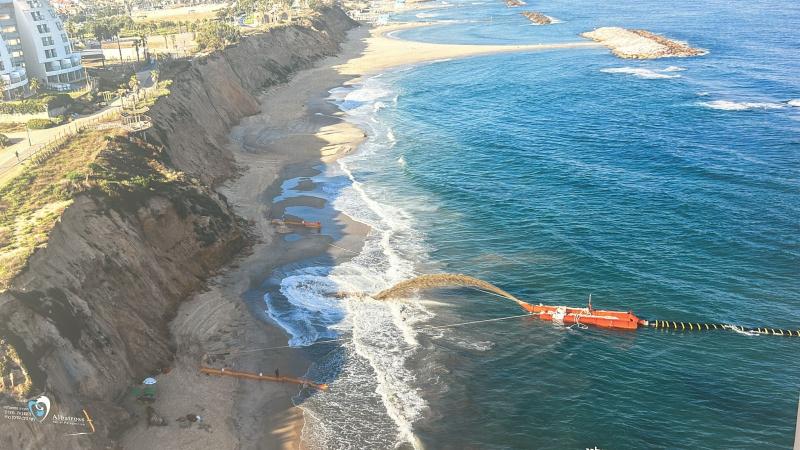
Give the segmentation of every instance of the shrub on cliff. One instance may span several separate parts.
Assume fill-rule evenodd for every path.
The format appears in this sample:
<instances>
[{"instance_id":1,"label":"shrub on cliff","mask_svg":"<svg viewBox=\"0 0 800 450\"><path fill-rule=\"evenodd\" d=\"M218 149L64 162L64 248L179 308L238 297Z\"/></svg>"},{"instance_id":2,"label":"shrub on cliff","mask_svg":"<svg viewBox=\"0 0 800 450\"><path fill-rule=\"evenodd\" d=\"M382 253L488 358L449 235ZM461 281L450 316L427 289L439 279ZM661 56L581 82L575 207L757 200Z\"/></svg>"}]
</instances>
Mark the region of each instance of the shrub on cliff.
<instances>
[{"instance_id":1,"label":"shrub on cliff","mask_svg":"<svg viewBox=\"0 0 800 450\"><path fill-rule=\"evenodd\" d=\"M0 148L5 147L10 144L10 138L4 134L0 134Z\"/></svg>"},{"instance_id":2,"label":"shrub on cliff","mask_svg":"<svg viewBox=\"0 0 800 450\"><path fill-rule=\"evenodd\" d=\"M227 45L238 42L240 35L238 28L229 24L221 22L210 22L203 25L198 31L196 37L196 41L200 50L217 50L222 49Z\"/></svg>"}]
</instances>

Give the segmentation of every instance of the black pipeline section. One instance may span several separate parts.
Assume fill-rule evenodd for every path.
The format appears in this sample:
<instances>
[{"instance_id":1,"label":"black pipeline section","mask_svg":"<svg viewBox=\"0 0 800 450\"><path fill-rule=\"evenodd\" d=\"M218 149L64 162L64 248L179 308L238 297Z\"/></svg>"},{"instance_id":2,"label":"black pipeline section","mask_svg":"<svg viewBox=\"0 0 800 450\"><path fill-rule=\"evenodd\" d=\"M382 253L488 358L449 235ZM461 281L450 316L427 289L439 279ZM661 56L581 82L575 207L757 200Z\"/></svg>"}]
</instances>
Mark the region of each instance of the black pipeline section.
<instances>
[{"instance_id":1,"label":"black pipeline section","mask_svg":"<svg viewBox=\"0 0 800 450\"><path fill-rule=\"evenodd\" d=\"M658 329L662 329L682 331L712 331L717 330L730 331L748 334L757 334L793 337L800 337L800 330L790 330L767 328L753 328L727 324L703 323L698 323L656 320L648 321L648 326Z\"/></svg>"}]
</instances>

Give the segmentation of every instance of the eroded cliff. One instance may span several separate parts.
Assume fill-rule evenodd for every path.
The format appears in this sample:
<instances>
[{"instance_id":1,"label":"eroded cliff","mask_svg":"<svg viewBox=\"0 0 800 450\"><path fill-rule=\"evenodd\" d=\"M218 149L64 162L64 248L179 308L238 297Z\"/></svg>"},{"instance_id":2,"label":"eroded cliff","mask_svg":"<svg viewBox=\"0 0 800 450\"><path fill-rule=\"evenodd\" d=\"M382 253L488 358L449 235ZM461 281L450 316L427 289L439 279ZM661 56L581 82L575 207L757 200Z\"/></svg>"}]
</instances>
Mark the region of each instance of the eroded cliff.
<instances>
[{"instance_id":1,"label":"eroded cliff","mask_svg":"<svg viewBox=\"0 0 800 450\"><path fill-rule=\"evenodd\" d=\"M37 249L0 298L0 347L3 351L4 388L4 405L44 393L52 400L54 414L79 415L83 409L91 411L97 431L91 436L66 436L72 429L24 420L0 420L0 448L110 448L132 418L118 402L144 377L170 365L175 353L168 325L181 301L204 286L204 281L244 248L246 240L244 225L212 187L236 173L233 159L226 149L228 132L239 120L258 111L257 93L334 52L354 23L339 9L327 9L307 24L284 27L244 38L239 44L207 56L174 64L161 75L173 79L171 93L157 102L149 113L154 123L145 142L125 136L109 136L110 147L102 151L85 182L92 186L76 194L47 238L47 244Z\"/></svg>"}]
</instances>

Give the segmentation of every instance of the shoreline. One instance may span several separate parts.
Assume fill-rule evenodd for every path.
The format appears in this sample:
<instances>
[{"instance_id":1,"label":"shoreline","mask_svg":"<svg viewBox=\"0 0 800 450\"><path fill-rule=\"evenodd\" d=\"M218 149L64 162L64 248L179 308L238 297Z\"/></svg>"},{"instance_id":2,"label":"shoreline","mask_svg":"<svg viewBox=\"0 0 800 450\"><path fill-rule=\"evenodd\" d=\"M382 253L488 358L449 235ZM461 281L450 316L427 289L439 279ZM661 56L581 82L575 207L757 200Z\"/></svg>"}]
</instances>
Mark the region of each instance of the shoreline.
<instances>
[{"instance_id":1,"label":"shoreline","mask_svg":"<svg viewBox=\"0 0 800 450\"><path fill-rule=\"evenodd\" d=\"M281 349L267 353L251 350L285 346L289 335L267 315L263 285L276 268L306 260L324 258L331 267L345 261L360 250L370 227L351 219L315 197L297 195L275 202L287 180L318 175L317 166L329 163L356 150L366 138L365 132L345 119L345 115L329 100L331 88L353 85L368 76L415 64L507 52L520 52L602 46L593 42L521 45L474 45L434 44L396 39L389 33L437 23L416 22L369 28L365 24L350 31L337 56L327 58L311 68L298 73L289 82L269 89L259 97L260 113L246 118L229 132L229 147L241 172L218 189L241 217L249 222L255 242L249 251L227 267L224 273L208 281L208 289L182 304L170 327L178 350L173 370L158 377L159 396L153 407L161 415L172 419L193 410L214 433L200 433L193 424L185 429L146 427L142 422L124 433L122 445L132 449L176 449L203 446L221 449L249 448L270 449L306 448L301 438L305 423L302 410L292 402L299 389L291 384L265 383L199 375L198 368L207 355L224 354L207 358L209 366L268 373L280 368L281 375L303 377L312 362L302 347ZM276 233L270 219L280 217L285 207L296 205L329 209L329 222L339 230L339 239L323 234L299 233L303 238L289 242Z\"/></svg>"}]
</instances>

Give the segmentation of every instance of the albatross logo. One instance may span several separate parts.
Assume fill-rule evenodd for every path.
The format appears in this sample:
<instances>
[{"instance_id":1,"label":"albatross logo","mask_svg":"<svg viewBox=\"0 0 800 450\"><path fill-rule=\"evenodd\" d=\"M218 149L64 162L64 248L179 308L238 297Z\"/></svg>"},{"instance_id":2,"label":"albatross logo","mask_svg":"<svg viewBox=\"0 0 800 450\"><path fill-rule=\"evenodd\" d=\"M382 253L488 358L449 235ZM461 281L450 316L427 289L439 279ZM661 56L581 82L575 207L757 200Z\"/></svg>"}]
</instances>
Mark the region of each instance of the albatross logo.
<instances>
[{"instance_id":1,"label":"albatross logo","mask_svg":"<svg viewBox=\"0 0 800 450\"><path fill-rule=\"evenodd\" d=\"M49 414L51 408L51 404L49 398L43 395L37 398L29 400L27 405L30 412L39 422L43 422Z\"/></svg>"}]
</instances>

